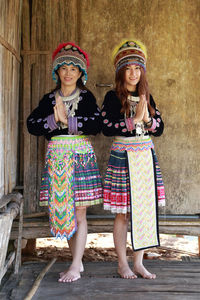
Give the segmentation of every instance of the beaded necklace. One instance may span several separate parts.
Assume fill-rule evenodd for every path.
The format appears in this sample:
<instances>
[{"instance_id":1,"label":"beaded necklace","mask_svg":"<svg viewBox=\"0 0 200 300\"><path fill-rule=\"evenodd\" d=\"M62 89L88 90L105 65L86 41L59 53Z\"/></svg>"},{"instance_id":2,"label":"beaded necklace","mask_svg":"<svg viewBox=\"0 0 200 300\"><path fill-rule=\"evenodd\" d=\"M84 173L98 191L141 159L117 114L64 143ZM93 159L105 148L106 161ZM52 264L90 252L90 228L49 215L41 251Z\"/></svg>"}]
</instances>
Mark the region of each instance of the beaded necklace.
<instances>
[{"instance_id":1,"label":"beaded necklace","mask_svg":"<svg viewBox=\"0 0 200 300\"><path fill-rule=\"evenodd\" d=\"M139 96L136 96L128 95L128 98L127 98L129 102L130 106L130 117L133 118L136 113L136 109L137 105L138 104L140 100ZM136 132L136 136L138 136L143 137L146 131L145 132L144 126L144 122L142 121L138 122L135 125Z\"/></svg>"}]
</instances>

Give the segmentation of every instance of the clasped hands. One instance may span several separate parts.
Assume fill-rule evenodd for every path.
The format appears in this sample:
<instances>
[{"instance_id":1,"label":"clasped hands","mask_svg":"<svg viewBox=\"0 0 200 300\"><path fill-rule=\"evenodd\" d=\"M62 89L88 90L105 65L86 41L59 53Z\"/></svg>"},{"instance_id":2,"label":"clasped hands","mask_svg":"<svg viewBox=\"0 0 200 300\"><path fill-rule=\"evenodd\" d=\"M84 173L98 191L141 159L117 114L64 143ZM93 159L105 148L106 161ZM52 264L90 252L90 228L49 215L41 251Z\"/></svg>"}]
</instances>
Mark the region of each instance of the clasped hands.
<instances>
[{"instance_id":1,"label":"clasped hands","mask_svg":"<svg viewBox=\"0 0 200 300\"><path fill-rule=\"evenodd\" d=\"M137 103L136 112L134 118L134 123L138 123L139 122L144 121L144 123L146 123L150 122L151 118L149 116L148 108L146 99L145 95L141 95L140 98L140 100L138 104Z\"/></svg>"},{"instance_id":2,"label":"clasped hands","mask_svg":"<svg viewBox=\"0 0 200 300\"><path fill-rule=\"evenodd\" d=\"M148 108L146 99L145 95L142 95L141 94L139 103L137 104L136 111L134 118L134 122L137 123L143 121L145 122L143 123L148 123L151 119L149 116ZM61 96L58 96L56 99L56 104L54 107L54 115L56 123L58 122L62 122L63 124L68 125L68 122L66 114L65 107L62 100Z\"/></svg>"},{"instance_id":3,"label":"clasped hands","mask_svg":"<svg viewBox=\"0 0 200 300\"><path fill-rule=\"evenodd\" d=\"M66 114L66 110L63 102L61 96L57 96L59 97L56 97L56 105L54 107L54 115L56 123L58 122L62 122L63 124L68 125L67 115Z\"/></svg>"}]
</instances>

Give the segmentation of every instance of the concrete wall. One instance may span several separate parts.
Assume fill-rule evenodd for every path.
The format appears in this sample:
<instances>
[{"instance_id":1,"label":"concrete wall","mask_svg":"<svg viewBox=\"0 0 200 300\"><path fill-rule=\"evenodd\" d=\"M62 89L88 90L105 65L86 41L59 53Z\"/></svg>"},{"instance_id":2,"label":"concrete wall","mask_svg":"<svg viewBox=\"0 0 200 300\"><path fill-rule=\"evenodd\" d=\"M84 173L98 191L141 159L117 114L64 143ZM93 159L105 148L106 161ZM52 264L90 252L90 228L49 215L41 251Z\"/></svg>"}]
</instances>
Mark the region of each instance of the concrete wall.
<instances>
[{"instance_id":1,"label":"concrete wall","mask_svg":"<svg viewBox=\"0 0 200 300\"><path fill-rule=\"evenodd\" d=\"M94 92L100 105L104 95L109 88L102 88L96 87L96 83L114 83L114 70L110 58L113 47L120 42L122 38L133 37L140 40L146 44L148 52L147 73L151 92L162 114L165 125L164 134L159 138L154 139L166 189L167 204L165 212L175 214L191 214L200 213L200 202L199 198L200 190L200 133L199 129L200 119L199 90L199 50L200 46L199 37L199 22L200 0L194 0L106 0L79 0L77 4L78 20L77 31L79 44L90 54L91 64L89 75L88 87ZM105 171L111 139L102 137L94 142L100 165L102 171Z\"/></svg>"}]
</instances>

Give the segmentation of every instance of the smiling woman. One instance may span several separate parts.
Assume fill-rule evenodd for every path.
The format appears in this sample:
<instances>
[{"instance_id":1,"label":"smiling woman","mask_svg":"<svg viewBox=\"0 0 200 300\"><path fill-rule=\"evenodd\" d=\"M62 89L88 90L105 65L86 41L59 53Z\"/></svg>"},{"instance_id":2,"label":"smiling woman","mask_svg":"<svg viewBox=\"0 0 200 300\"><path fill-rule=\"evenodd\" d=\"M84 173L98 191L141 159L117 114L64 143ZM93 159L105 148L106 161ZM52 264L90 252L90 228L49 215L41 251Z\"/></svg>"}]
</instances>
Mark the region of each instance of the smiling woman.
<instances>
[{"instance_id":1,"label":"smiling woman","mask_svg":"<svg viewBox=\"0 0 200 300\"><path fill-rule=\"evenodd\" d=\"M37 136L43 135L49 140L44 171L43 173L40 196L40 205L48 205L51 233L56 237L67 239L72 254L73 260L69 269L60 274L60 282L69 282L74 281L80 278L80 272L83 271L82 258L85 246L87 234L86 207L98 204L102 202L102 184L95 154L87 135L95 135L101 131L101 121L100 110L97 105L95 97L84 85L87 79L87 70L89 63L87 54L78 46L72 43L65 43L58 46L53 55L53 66L52 75L57 84L56 88L51 92L43 97L38 106L30 115L27 120L27 126L30 133Z\"/></svg>"},{"instance_id":2,"label":"smiling woman","mask_svg":"<svg viewBox=\"0 0 200 300\"><path fill-rule=\"evenodd\" d=\"M140 80L141 74L141 67L137 65L129 65L126 67L125 76L125 85L127 90L132 92L136 90L136 86Z\"/></svg>"},{"instance_id":3,"label":"smiling woman","mask_svg":"<svg viewBox=\"0 0 200 300\"><path fill-rule=\"evenodd\" d=\"M163 133L164 125L159 112L152 97L149 93L148 85L145 73L146 71L146 48L142 43L134 40L124 40L113 52L114 59L113 60L116 70L116 88L106 94L102 108L103 126L103 133L107 136L115 136L112 146L105 178L104 193L104 208L116 214L113 233L115 246L118 257L118 272L122 278L133 279L140 275L144 278L149 279L155 279L156 275L149 272L143 265L143 259L144 249L159 246L158 221L157 206L165 204L165 196L161 173L150 135L159 136ZM131 222L131 236L132 240L134 268L133 272L129 267L126 256L126 243L129 217Z\"/></svg>"},{"instance_id":4,"label":"smiling woman","mask_svg":"<svg viewBox=\"0 0 200 300\"><path fill-rule=\"evenodd\" d=\"M66 65L66 64L62 66L57 70L61 83L62 87L61 90L64 96L68 96L70 93L71 95L70 90L73 91L76 87L76 83L80 77L81 77L82 73L79 68L73 65L74 64Z\"/></svg>"}]
</instances>

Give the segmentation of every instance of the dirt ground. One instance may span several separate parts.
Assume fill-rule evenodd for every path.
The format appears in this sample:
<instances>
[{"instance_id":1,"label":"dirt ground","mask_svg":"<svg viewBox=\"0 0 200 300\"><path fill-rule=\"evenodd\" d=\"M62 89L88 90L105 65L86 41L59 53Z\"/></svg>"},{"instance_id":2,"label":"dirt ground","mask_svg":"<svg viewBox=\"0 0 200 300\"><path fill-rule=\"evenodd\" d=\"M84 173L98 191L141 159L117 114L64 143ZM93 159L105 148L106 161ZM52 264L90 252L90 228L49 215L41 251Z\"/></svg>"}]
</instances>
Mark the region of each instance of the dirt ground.
<instances>
[{"instance_id":1,"label":"dirt ground","mask_svg":"<svg viewBox=\"0 0 200 300\"><path fill-rule=\"evenodd\" d=\"M171 260L182 260L182 256L198 257L198 238L189 236L180 236L161 234L160 237L160 242L161 246L156 248L152 248L145 251L144 259L148 259ZM111 233L101 233L99 234L88 234L87 242L86 247L84 254L83 261L97 262L98 261L111 261L109 262L117 261L117 256L114 249L113 238ZM36 248L34 253L28 255L24 254L22 257L22 261L45 261L50 259L56 256L58 261L71 261L71 255L66 241L62 241L51 238L37 239L36 244ZM127 255L130 262L132 258L132 249L131 244L130 237L128 237L127 248Z\"/></svg>"}]
</instances>

